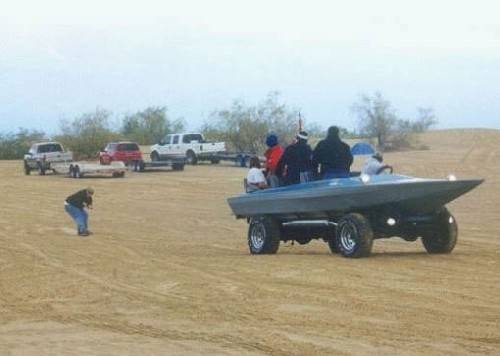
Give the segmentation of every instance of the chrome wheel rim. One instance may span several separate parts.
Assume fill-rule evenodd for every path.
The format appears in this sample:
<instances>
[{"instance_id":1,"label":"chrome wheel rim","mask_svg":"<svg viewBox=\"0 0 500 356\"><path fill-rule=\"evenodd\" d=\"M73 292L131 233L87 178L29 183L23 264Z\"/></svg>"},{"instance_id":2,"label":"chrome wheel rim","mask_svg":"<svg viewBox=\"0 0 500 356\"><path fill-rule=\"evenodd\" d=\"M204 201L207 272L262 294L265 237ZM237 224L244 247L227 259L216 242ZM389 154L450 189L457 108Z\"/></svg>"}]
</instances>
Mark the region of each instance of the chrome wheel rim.
<instances>
[{"instance_id":1,"label":"chrome wheel rim","mask_svg":"<svg viewBox=\"0 0 500 356\"><path fill-rule=\"evenodd\" d=\"M250 238L252 245L256 250L260 250L262 249L265 242L265 228L262 223L257 223L252 226L252 227Z\"/></svg>"},{"instance_id":2,"label":"chrome wheel rim","mask_svg":"<svg viewBox=\"0 0 500 356\"><path fill-rule=\"evenodd\" d=\"M340 240L342 247L346 250L350 252L350 251L354 250L355 246L356 246L356 242L355 238L357 234L357 230L356 227L349 223L345 223L341 228L340 236Z\"/></svg>"}]
</instances>

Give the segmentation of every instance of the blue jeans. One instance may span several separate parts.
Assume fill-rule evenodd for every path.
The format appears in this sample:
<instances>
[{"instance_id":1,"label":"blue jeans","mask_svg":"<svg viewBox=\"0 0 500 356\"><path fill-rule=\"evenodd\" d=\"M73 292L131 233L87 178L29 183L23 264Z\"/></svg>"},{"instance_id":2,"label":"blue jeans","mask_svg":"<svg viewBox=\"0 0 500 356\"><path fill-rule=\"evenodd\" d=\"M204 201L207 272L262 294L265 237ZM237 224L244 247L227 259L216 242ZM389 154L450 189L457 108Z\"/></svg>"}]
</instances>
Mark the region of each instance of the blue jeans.
<instances>
[{"instance_id":1,"label":"blue jeans","mask_svg":"<svg viewBox=\"0 0 500 356\"><path fill-rule=\"evenodd\" d=\"M306 171L304 172L300 172L300 183L306 183L314 180L313 173L310 171Z\"/></svg>"},{"instance_id":2,"label":"blue jeans","mask_svg":"<svg viewBox=\"0 0 500 356\"><path fill-rule=\"evenodd\" d=\"M65 204L65 210L71 217L75 222L77 226L78 233L82 233L88 230L88 214L84 209L80 209L76 207L69 204Z\"/></svg>"},{"instance_id":3,"label":"blue jeans","mask_svg":"<svg viewBox=\"0 0 500 356\"><path fill-rule=\"evenodd\" d=\"M276 175L272 174L273 175L268 176L267 180L268 184L271 188L279 187L280 185L280 180Z\"/></svg>"}]
</instances>

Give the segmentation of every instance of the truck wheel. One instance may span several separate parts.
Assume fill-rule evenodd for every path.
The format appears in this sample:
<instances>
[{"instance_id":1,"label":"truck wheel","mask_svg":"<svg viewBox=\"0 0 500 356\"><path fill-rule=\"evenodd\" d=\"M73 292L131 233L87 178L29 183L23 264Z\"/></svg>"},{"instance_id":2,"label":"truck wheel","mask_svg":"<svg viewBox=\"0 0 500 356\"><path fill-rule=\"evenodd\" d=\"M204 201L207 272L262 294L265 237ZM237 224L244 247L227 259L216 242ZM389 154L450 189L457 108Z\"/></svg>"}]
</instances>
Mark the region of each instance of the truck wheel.
<instances>
[{"instance_id":1,"label":"truck wheel","mask_svg":"<svg viewBox=\"0 0 500 356\"><path fill-rule=\"evenodd\" d=\"M211 159L211 164L216 164L220 163L220 159Z\"/></svg>"},{"instance_id":2,"label":"truck wheel","mask_svg":"<svg viewBox=\"0 0 500 356\"><path fill-rule=\"evenodd\" d=\"M134 172L140 172L144 170L144 163L145 162L136 160L135 162L134 160L132 167Z\"/></svg>"},{"instance_id":3,"label":"truck wheel","mask_svg":"<svg viewBox=\"0 0 500 356\"><path fill-rule=\"evenodd\" d=\"M25 175L30 175L31 169L26 161L24 161L24 171Z\"/></svg>"},{"instance_id":4,"label":"truck wheel","mask_svg":"<svg viewBox=\"0 0 500 356\"><path fill-rule=\"evenodd\" d=\"M251 254L274 254L278 251L281 237L279 223L269 217L261 216L259 217L252 217L250 221L248 232L248 244Z\"/></svg>"},{"instance_id":5,"label":"truck wheel","mask_svg":"<svg viewBox=\"0 0 500 356\"><path fill-rule=\"evenodd\" d=\"M195 153L191 150L190 150L186 152L186 163L193 165L196 165L198 162L198 160Z\"/></svg>"},{"instance_id":6,"label":"truck wheel","mask_svg":"<svg viewBox=\"0 0 500 356\"><path fill-rule=\"evenodd\" d=\"M154 161L160 161L160 157L158 153L159 152L153 151L150 156L151 160Z\"/></svg>"},{"instance_id":7,"label":"truck wheel","mask_svg":"<svg viewBox=\"0 0 500 356\"><path fill-rule=\"evenodd\" d=\"M72 177L75 178L81 178L83 177L83 173L80 170L79 166L74 166L73 168L73 172Z\"/></svg>"},{"instance_id":8,"label":"truck wheel","mask_svg":"<svg viewBox=\"0 0 500 356\"><path fill-rule=\"evenodd\" d=\"M422 237L422 242L427 252L431 254L446 254L451 252L454 248L456 244L458 236L458 227L454 216L444 207L437 215L435 223L432 230L425 232Z\"/></svg>"},{"instance_id":9,"label":"truck wheel","mask_svg":"<svg viewBox=\"0 0 500 356\"><path fill-rule=\"evenodd\" d=\"M172 169L176 171L180 171L184 170L184 166L186 166L182 163L175 163L172 165Z\"/></svg>"},{"instance_id":10,"label":"truck wheel","mask_svg":"<svg viewBox=\"0 0 500 356\"><path fill-rule=\"evenodd\" d=\"M37 163L39 175L45 175L46 172L44 167L43 166L40 162Z\"/></svg>"},{"instance_id":11,"label":"truck wheel","mask_svg":"<svg viewBox=\"0 0 500 356\"><path fill-rule=\"evenodd\" d=\"M238 167L245 168L247 165L247 157L243 155L238 155L236 159L236 164L240 166Z\"/></svg>"},{"instance_id":12,"label":"truck wheel","mask_svg":"<svg viewBox=\"0 0 500 356\"><path fill-rule=\"evenodd\" d=\"M354 258L365 257L370 255L373 243L373 232L367 218L360 214L356 213L352 213L346 215L339 220L336 230L335 244L338 251L342 256Z\"/></svg>"}]
</instances>

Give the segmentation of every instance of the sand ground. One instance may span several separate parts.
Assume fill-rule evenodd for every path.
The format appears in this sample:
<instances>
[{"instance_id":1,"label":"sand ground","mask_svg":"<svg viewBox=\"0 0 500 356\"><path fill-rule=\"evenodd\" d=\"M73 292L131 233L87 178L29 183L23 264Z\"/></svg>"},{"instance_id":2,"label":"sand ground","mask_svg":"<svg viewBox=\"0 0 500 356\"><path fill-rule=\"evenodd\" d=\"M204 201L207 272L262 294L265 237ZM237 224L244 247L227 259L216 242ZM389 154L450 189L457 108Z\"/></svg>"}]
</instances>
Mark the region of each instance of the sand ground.
<instances>
[{"instance_id":1,"label":"sand ground","mask_svg":"<svg viewBox=\"0 0 500 356\"><path fill-rule=\"evenodd\" d=\"M371 258L347 259L330 253L325 243L317 241L305 246L282 244L279 253L273 256L250 256L246 243L246 222L232 218L225 199L239 192L247 170L226 165L189 166L182 172L131 173L124 179L94 178L76 180L58 176L24 176L20 161L0 161L0 355L143 355L210 354L225 355L400 354L404 355L439 354L500 354L500 132L480 130L431 132L421 139L432 148L426 151L387 154L386 158L400 173L429 177L443 177L450 173L463 177L484 177L486 183L449 205L459 222L460 237L452 255L427 255L419 241L405 242L399 239L376 240ZM87 185L96 187L95 207L90 216L91 229L96 233L88 238L76 237L71 221L62 208L67 195Z\"/></svg>"}]
</instances>

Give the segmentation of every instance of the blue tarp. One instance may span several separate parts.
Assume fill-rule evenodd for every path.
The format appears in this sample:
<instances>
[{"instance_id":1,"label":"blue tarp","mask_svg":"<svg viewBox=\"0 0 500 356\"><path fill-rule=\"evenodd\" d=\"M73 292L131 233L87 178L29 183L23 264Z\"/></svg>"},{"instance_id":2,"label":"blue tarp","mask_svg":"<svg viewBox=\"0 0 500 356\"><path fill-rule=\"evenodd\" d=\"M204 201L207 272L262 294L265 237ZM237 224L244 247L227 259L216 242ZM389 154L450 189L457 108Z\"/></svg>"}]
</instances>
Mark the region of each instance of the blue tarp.
<instances>
[{"instance_id":1,"label":"blue tarp","mask_svg":"<svg viewBox=\"0 0 500 356\"><path fill-rule=\"evenodd\" d=\"M351 149L352 156L353 155L370 155L375 153L375 148L374 150L373 146L368 143L361 142L354 145Z\"/></svg>"}]
</instances>

